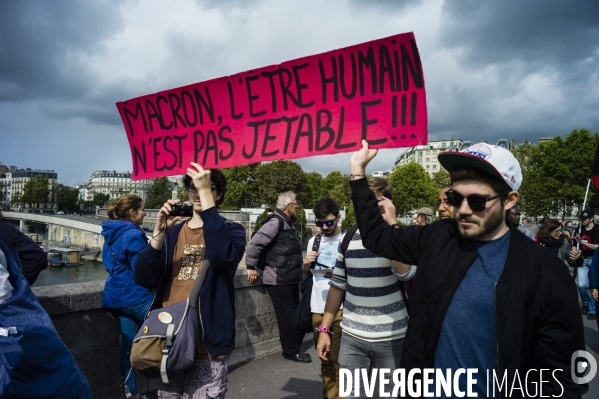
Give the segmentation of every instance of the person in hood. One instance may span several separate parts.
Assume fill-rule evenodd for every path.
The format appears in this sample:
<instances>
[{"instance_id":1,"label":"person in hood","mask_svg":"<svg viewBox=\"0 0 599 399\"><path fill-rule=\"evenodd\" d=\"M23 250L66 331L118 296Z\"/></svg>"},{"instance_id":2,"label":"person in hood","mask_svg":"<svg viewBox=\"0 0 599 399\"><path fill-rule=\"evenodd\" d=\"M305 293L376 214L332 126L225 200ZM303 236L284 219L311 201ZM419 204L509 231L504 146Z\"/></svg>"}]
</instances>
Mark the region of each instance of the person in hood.
<instances>
[{"instance_id":1,"label":"person in hood","mask_svg":"<svg viewBox=\"0 0 599 399\"><path fill-rule=\"evenodd\" d=\"M138 195L124 195L109 205L107 211L110 220L102 221L102 233L104 240L102 255L104 266L109 274L105 284L103 298L103 306L113 309L120 323L121 337L120 371L125 385L130 394L132 399L139 399L135 373L131 368L129 354L133 340L144 320L153 298L152 292L148 289L137 285L134 281L134 272L138 255L147 245L148 240L141 226L146 215L143 200Z\"/></svg>"}]
</instances>

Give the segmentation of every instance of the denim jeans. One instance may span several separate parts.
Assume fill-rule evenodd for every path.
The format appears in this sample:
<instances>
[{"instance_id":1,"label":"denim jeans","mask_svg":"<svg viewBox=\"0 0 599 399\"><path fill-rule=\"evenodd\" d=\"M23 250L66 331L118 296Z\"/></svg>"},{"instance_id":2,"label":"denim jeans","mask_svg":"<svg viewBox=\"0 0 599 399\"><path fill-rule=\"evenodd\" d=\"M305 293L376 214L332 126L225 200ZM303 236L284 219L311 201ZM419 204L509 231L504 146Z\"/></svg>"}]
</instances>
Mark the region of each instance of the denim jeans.
<instances>
[{"instance_id":1,"label":"denim jeans","mask_svg":"<svg viewBox=\"0 0 599 399\"><path fill-rule=\"evenodd\" d=\"M596 310L595 301L591 296L589 290L589 269L591 265L592 260L593 259L589 258L584 260L583 266L577 269L577 280L578 290L581 298L582 306L588 306L589 310L589 314L596 314Z\"/></svg>"},{"instance_id":2,"label":"denim jeans","mask_svg":"<svg viewBox=\"0 0 599 399\"><path fill-rule=\"evenodd\" d=\"M130 357L130 351L132 346L133 340L139 329L142 325L146 314L151 304L151 301L137 305L117 309L113 309L119 321L121 333L120 368L121 375L132 395L138 394L135 371L131 370Z\"/></svg>"},{"instance_id":3,"label":"denim jeans","mask_svg":"<svg viewBox=\"0 0 599 399\"><path fill-rule=\"evenodd\" d=\"M338 360L340 367L350 370L354 377L354 369L369 369L368 376L373 368L381 369L384 368L390 369L391 373L399 367L404 339L402 338L387 341L373 342L365 341L347 334L343 333L341 340L340 351ZM364 387L360 377L360 396L355 396L356 392L352 389L351 394L345 398L366 398ZM385 387L388 393L393 389L393 382L390 374L386 374L391 383ZM373 398L379 398L379 387L376 383Z\"/></svg>"}]
</instances>

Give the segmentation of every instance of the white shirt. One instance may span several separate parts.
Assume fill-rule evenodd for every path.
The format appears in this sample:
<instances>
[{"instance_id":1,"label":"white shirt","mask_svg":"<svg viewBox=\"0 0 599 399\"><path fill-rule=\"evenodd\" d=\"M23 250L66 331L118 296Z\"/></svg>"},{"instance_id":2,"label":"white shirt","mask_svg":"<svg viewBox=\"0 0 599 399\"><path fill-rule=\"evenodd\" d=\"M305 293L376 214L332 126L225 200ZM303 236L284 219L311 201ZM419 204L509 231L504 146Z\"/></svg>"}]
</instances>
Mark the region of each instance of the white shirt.
<instances>
[{"instance_id":1,"label":"white shirt","mask_svg":"<svg viewBox=\"0 0 599 399\"><path fill-rule=\"evenodd\" d=\"M12 297L13 288L8 279L9 277L9 273L7 269L7 260L5 255L0 248L0 304L5 302Z\"/></svg>"},{"instance_id":2,"label":"white shirt","mask_svg":"<svg viewBox=\"0 0 599 399\"><path fill-rule=\"evenodd\" d=\"M332 272L333 270L337 256L339 245L343 238L343 234L341 233L331 237L328 237L323 234L318 251L320 253L317 258L317 264L314 269L327 269L327 267L319 266L318 263L328 266ZM329 285L330 278L314 276L310 304L312 313L316 313L320 314L324 313L324 309L330 286ZM308 243L307 251L312 251L312 248L315 237L312 237Z\"/></svg>"}]
</instances>

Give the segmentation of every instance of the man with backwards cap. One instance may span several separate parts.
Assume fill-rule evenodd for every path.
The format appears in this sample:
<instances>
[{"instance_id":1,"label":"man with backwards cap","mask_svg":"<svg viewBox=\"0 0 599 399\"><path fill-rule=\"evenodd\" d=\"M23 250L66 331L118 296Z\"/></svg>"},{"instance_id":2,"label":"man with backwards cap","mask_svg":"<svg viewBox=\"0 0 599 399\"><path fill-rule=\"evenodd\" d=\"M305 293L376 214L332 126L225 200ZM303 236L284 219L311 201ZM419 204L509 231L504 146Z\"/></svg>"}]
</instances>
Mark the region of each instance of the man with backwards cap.
<instances>
[{"instance_id":1,"label":"man with backwards cap","mask_svg":"<svg viewBox=\"0 0 599 399\"><path fill-rule=\"evenodd\" d=\"M418 286L411 303L410 320L400 365L407 369L435 368L439 371L452 370L452 378L457 369L476 369L474 391L479 396L518 396L533 395L532 388L542 389L542 394L564 398L579 397L588 390L588 384L575 384L571 375L571 358L576 351L585 349L582 320L579 309L576 284L561 261L506 222L506 211L516 205L522 177L519 163L508 150L485 143L479 143L459 152L443 152L438 155L439 163L450 172L453 187L445 193L456 217L441 220L425 226L389 226L382 222L376 199L368 189L365 168L377 153L364 140L362 149L353 154L350 162L352 198L364 247L380 255L403 263L418 265ZM466 374L457 375L460 384L451 384L453 392L446 392L443 386L428 385L434 396L450 396L457 391L467 392ZM500 384L504 376L509 383L493 390L493 372ZM529 391L509 391L515 381Z\"/></svg>"}]
</instances>

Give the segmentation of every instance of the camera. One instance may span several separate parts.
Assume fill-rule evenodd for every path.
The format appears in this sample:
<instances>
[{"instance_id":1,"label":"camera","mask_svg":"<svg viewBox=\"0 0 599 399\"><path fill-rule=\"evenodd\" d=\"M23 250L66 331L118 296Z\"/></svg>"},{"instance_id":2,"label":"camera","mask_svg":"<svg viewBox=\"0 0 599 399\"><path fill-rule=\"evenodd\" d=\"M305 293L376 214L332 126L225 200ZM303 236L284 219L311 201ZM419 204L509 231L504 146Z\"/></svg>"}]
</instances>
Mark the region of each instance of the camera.
<instances>
[{"instance_id":1,"label":"camera","mask_svg":"<svg viewBox=\"0 0 599 399\"><path fill-rule=\"evenodd\" d=\"M192 217L193 215L193 208L192 204L184 203L180 204L176 204L172 206L172 210L170 214L170 216Z\"/></svg>"}]
</instances>

